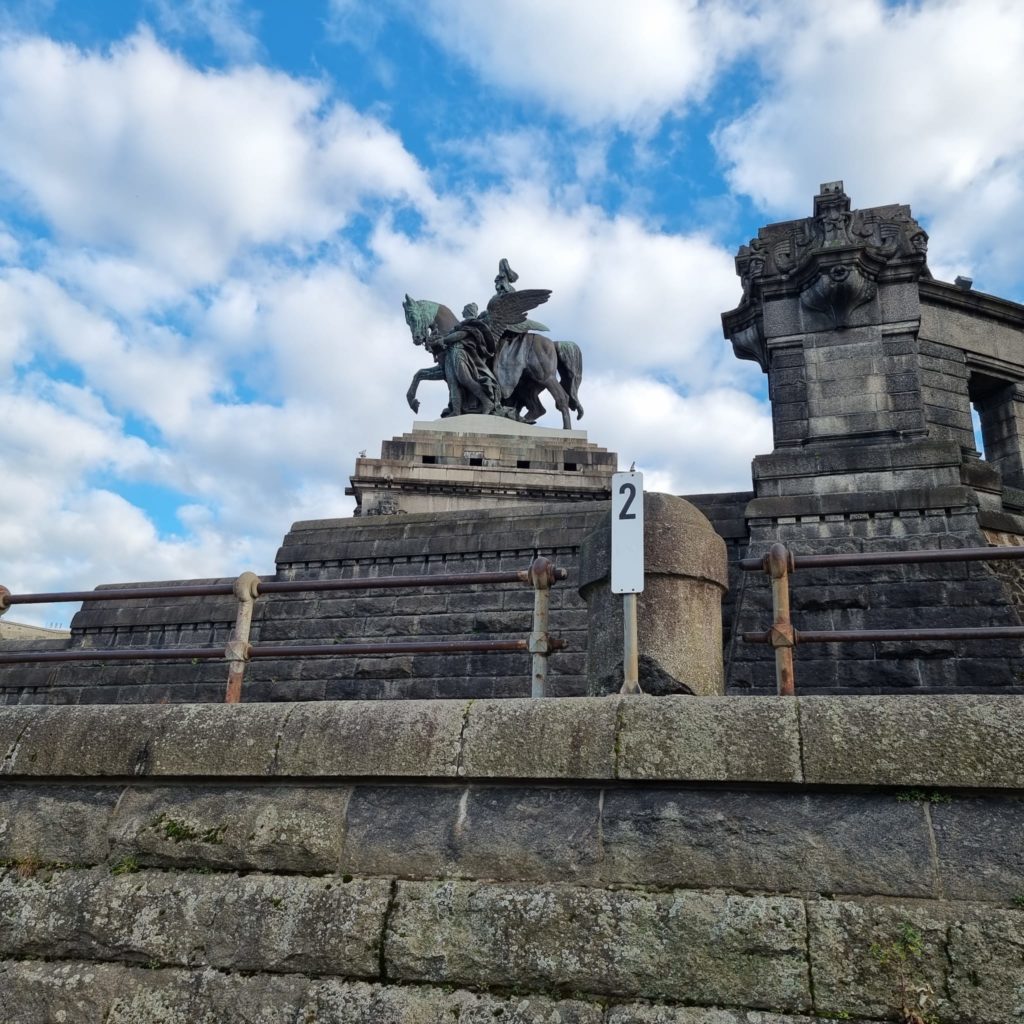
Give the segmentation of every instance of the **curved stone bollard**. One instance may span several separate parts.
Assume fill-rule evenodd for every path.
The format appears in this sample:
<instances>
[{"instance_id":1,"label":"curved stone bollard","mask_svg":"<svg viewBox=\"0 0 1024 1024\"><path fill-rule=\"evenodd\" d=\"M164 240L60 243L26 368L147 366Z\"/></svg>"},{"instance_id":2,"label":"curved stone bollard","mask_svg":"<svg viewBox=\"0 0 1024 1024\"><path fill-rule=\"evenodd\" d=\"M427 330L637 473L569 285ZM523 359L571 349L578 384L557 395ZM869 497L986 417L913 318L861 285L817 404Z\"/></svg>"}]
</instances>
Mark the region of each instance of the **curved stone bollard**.
<instances>
[{"instance_id":1,"label":"curved stone bollard","mask_svg":"<svg viewBox=\"0 0 1024 1024\"><path fill-rule=\"evenodd\" d=\"M648 694L683 693L715 695L724 693L721 600L727 588L727 561L725 543L702 512L684 499L662 493L644 493L644 530L645 588L638 598L638 639L641 689ZM611 522L585 536L580 550L579 591L588 606L587 694L598 695L618 692L623 682L623 597L611 593L610 586Z\"/></svg>"}]
</instances>

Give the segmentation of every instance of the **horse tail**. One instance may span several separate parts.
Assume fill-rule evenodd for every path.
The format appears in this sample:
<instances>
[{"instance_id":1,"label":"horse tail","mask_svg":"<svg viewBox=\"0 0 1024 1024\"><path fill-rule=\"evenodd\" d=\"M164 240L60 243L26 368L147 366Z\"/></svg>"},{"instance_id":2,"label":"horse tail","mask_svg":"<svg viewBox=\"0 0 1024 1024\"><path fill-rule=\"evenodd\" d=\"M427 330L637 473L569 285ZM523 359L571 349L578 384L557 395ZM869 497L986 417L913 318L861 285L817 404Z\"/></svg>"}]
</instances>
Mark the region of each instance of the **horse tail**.
<instances>
[{"instance_id":1,"label":"horse tail","mask_svg":"<svg viewBox=\"0 0 1024 1024\"><path fill-rule=\"evenodd\" d=\"M578 345L571 341L554 341L555 346L560 383L568 398L570 408L576 411L578 419L582 418L584 409L578 399L578 387L581 382L583 370L582 353Z\"/></svg>"}]
</instances>

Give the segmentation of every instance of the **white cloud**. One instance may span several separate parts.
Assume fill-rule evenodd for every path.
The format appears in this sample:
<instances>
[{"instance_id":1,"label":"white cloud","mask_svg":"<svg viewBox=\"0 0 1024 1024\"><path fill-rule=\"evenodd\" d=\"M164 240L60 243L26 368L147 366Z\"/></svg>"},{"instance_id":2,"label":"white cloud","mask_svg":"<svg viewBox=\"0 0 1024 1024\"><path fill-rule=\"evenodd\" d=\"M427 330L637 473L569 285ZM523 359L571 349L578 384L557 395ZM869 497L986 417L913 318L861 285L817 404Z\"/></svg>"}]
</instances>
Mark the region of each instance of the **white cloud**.
<instances>
[{"instance_id":1,"label":"white cloud","mask_svg":"<svg viewBox=\"0 0 1024 1024\"><path fill-rule=\"evenodd\" d=\"M720 129L716 142L734 188L753 197L767 212L785 216L806 215L818 183L841 177L858 207L907 201L931 223L933 264L959 272L975 266L990 274L990 281L1009 280L1024 222L1024 75L1024 8L1015 0L947 0L891 6L876 0L849 0L840 19L830 7L801 5L787 32L784 46L766 46L761 55L768 81L760 103Z\"/></svg>"},{"instance_id":2,"label":"white cloud","mask_svg":"<svg viewBox=\"0 0 1024 1024\"><path fill-rule=\"evenodd\" d=\"M216 370L207 354L193 350L184 340L165 327L145 322L138 324L132 336L128 338L114 322L70 297L62 287L41 273L15 269L0 280L0 287L6 284L21 315L15 322L11 333L24 348L54 355L82 369L95 389L118 407L169 431L188 419L196 403L217 388Z\"/></svg>"},{"instance_id":3,"label":"white cloud","mask_svg":"<svg viewBox=\"0 0 1024 1024\"><path fill-rule=\"evenodd\" d=\"M240 248L266 244L307 244L332 236L366 196L425 205L433 200L421 168L387 128L339 103L327 104L325 87L258 67L237 68L225 73L198 71L142 31L106 54L84 52L40 38L16 40L0 47L0 172L69 239L127 254L190 285L216 278Z\"/></svg>"},{"instance_id":4,"label":"white cloud","mask_svg":"<svg viewBox=\"0 0 1024 1024\"><path fill-rule=\"evenodd\" d=\"M32 266L0 269L0 363L20 425L0 449L0 475L15 482L0 497L0 562L16 590L83 586L120 579L175 578L270 570L274 551L293 519L347 516L353 503L342 494L357 453L410 428L404 393L425 354L412 345L400 306L404 292L460 306L491 297L497 260L506 255L521 275L520 287L551 287L555 295L538 316L584 349L583 425L595 442L626 452L672 490L692 491L747 486L750 456L767 445L764 407L741 391L760 384L756 370L735 361L720 331L719 312L734 305L739 293L730 253L703 235L669 236L635 215L610 215L517 162L516 139L506 139L498 187L437 196L400 139L383 125L327 98L327 87L255 68L201 73L142 33L104 55L31 39L0 47L0 131L5 132L0 172L34 201L54 225L54 239L36 245ZM133 482L164 487L181 527L161 528L116 490ZM376 225L364 250L349 249L334 233L360 208L372 211ZM414 239L395 228L392 204L414 204L424 227ZM424 415L436 415L446 402L443 386L423 387ZM599 176L605 148L598 140L579 160ZM41 375L56 365L65 382L46 384ZM360 206L365 197L383 197L383 210Z\"/></svg>"},{"instance_id":5,"label":"white cloud","mask_svg":"<svg viewBox=\"0 0 1024 1024\"><path fill-rule=\"evenodd\" d=\"M238 0L154 0L160 26L164 31L183 36L207 35L217 49L233 60L251 61L260 53L261 45L255 31L259 18L258 13L242 9Z\"/></svg>"},{"instance_id":6,"label":"white cloud","mask_svg":"<svg viewBox=\"0 0 1024 1024\"><path fill-rule=\"evenodd\" d=\"M754 11L752 4L720 0L646 0L640 5L613 0L527 0L500 10L473 0L431 0L426 6L426 25L438 42L466 60L485 81L543 104L584 124L607 122L649 127L667 112L703 97L716 73L741 50L764 34L770 15Z\"/></svg>"},{"instance_id":7,"label":"white cloud","mask_svg":"<svg viewBox=\"0 0 1024 1024\"><path fill-rule=\"evenodd\" d=\"M651 229L633 216L611 216L593 205L564 209L537 183L510 189L497 189L477 196L472 207L451 208L429 222L430 233L413 241L381 224L371 243L382 264L377 276L380 291L442 301L458 313L466 302L475 301L483 307L493 292L493 278L499 257L507 257L520 276L518 287L548 287L554 292L549 302L535 313L558 338L570 337L582 346L586 365L597 371L614 367L656 372L673 377L683 386L695 390L743 372L721 335L719 312L734 306L740 293L730 253L701 235L670 235Z\"/></svg>"},{"instance_id":8,"label":"white cloud","mask_svg":"<svg viewBox=\"0 0 1024 1024\"><path fill-rule=\"evenodd\" d=\"M588 416L592 410L603 427L600 443L618 452L622 468L634 461L645 474L645 488L682 495L751 489L751 460L754 453L772 450L772 428L770 406L734 388L718 388L685 398L670 387L646 378L603 375L589 382Z\"/></svg>"}]
</instances>

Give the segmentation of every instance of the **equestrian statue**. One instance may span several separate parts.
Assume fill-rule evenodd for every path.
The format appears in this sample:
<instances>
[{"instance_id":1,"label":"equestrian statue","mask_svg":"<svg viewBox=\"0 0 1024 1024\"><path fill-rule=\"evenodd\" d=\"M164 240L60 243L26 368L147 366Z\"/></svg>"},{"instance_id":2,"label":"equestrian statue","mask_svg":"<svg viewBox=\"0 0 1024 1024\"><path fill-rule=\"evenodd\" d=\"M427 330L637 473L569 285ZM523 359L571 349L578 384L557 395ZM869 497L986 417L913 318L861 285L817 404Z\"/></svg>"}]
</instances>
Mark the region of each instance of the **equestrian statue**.
<instances>
[{"instance_id":1,"label":"equestrian statue","mask_svg":"<svg viewBox=\"0 0 1024 1024\"><path fill-rule=\"evenodd\" d=\"M446 306L436 302L405 297L402 307L415 344L424 346L434 359L434 365L415 373L406 397L414 413L420 410L416 394L420 381L446 381L450 400L441 417L469 414L495 415L533 424L546 411L539 394L547 389L561 415L564 429L570 429L570 410L581 418L584 411L577 394L582 375L582 353L572 341L553 341L538 333L549 329L524 315L547 301L552 292L546 289L515 290L513 283L519 278L503 258L495 282L495 292L482 315L474 302L464 307L461 320Z\"/></svg>"}]
</instances>

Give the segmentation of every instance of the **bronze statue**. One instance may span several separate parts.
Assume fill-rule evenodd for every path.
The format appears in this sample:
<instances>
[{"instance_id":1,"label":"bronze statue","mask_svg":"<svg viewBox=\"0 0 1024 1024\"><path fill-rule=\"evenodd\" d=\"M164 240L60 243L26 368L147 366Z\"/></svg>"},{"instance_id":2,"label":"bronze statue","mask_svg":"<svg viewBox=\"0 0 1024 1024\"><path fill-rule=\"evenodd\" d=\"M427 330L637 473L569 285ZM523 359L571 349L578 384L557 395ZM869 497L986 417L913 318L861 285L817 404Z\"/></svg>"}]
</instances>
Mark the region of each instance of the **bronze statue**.
<instances>
[{"instance_id":1,"label":"bronze statue","mask_svg":"<svg viewBox=\"0 0 1024 1024\"><path fill-rule=\"evenodd\" d=\"M546 411L539 398L541 390L549 390L562 417L564 429L570 429L570 409L581 419L583 412L577 393L582 374L582 355L577 345L568 341L552 341L535 332L548 330L544 325L525 318L525 314L547 301L551 293L546 289L515 290L513 283L519 278L503 258L495 281L496 291L482 316L473 302L466 306L460 322L447 306L427 300L414 300L406 295L403 305L414 343L425 347L434 356L435 366L416 372L406 396L412 410L420 410L416 393L421 380L445 380L449 389L449 403L441 417L472 413L501 416L533 423Z\"/></svg>"}]
</instances>

